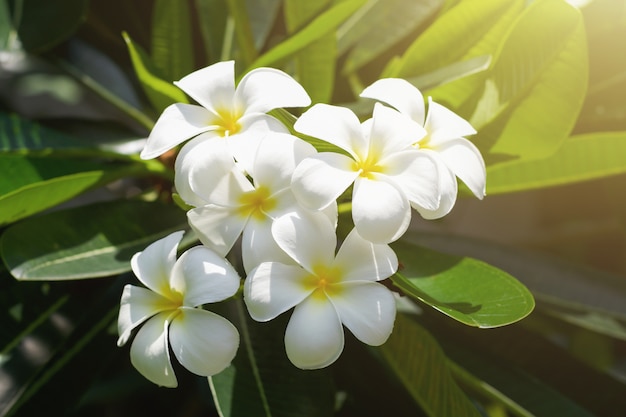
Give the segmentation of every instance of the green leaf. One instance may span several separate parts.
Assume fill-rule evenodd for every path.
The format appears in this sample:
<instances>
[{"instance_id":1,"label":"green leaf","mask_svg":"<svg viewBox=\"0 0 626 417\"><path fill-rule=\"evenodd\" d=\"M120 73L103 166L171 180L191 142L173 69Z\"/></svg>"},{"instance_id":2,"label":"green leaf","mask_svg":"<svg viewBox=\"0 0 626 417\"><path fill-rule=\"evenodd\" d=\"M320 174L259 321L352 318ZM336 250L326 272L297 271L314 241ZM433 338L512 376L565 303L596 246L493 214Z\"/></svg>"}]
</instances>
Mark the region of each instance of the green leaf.
<instances>
[{"instance_id":1,"label":"green leaf","mask_svg":"<svg viewBox=\"0 0 626 417\"><path fill-rule=\"evenodd\" d=\"M139 173L147 173L141 165L127 165L116 166L75 159L49 158L28 158L20 156L5 156L0 156L0 161L7 175L0 180L0 209L0 225L13 222L52 207L60 203L71 199L87 191L98 187L120 178Z\"/></svg>"},{"instance_id":2,"label":"green leaf","mask_svg":"<svg viewBox=\"0 0 626 417\"><path fill-rule=\"evenodd\" d=\"M437 310L466 325L487 328L503 326L520 320L528 315L533 310L535 303L532 295L524 285L507 273L482 261L470 258L445 254L412 244L410 234L392 245L397 254L402 267L392 278L393 283L409 296L430 305Z\"/></svg>"},{"instance_id":3,"label":"green leaf","mask_svg":"<svg viewBox=\"0 0 626 417\"><path fill-rule=\"evenodd\" d=\"M187 229L186 214L175 206L139 201L114 201L75 208L43 215L23 221L8 228L0 239L0 252L7 267L15 278L21 280L64 280L102 277L130 271L130 260L133 254L142 250L152 242L174 231Z\"/></svg>"},{"instance_id":4,"label":"green leaf","mask_svg":"<svg viewBox=\"0 0 626 417\"><path fill-rule=\"evenodd\" d=\"M340 53L349 49L343 69L344 74L354 72L370 62L383 53L387 52L397 43L416 29L423 25L435 15L443 4L443 0L380 0L368 3L368 8L362 8L363 12L356 14L341 27L338 36Z\"/></svg>"},{"instance_id":5,"label":"green leaf","mask_svg":"<svg viewBox=\"0 0 626 417\"><path fill-rule=\"evenodd\" d=\"M209 378L212 393L217 407L222 417L324 417L332 415L334 403L334 387L328 369L303 371L297 368L289 362L284 349L284 334L286 323L285 317L280 317L268 323L258 323L251 320L246 311L242 299L235 300L237 322L241 335L241 343L236 357L230 367L218 374Z\"/></svg>"},{"instance_id":6,"label":"green leaf","mask_svg":"<svg viewBox=\"0 0 626 417\"><path fill-rule=\"evenodd\" d=\"M257 58L246 72L254 68L266 66L270 66L290 57L315 41L332 32L345 20L363 5L364 0L346 0L339 3L320 15L304 28L292 36L277 45L264 54Z\"/></svg>"},{"instance_id":7,"label":"green leaf","mask_svg":"<svg viewBox=\"0 0 626 417\"><path fill-rule=\"evenodd\" d=\"M19 38L26 51L40 52L52 48L72 35L78 28L85 18L89 5L89 0L65 0L62 4L45 0L29 0L18 2L22 7L18 30Z\"/></svg>"},{"instance_id":8,"label":"green leaf","mask_svg":"<svg viewBox=\"0 0 626 417\"><path fill-rule=\"evenodd\" d=\"M456 62L482 55L489 55L495 52L498 46L502 32L512 17L520 11L523 2L518 0L484 0L480 1L464 1L454 7L438 18L411 44L402 57L401 61L394 66L394 73L387 76L408 78L431 72Z\"/></svg>"},{"instance_id":9,"label":"green leaf","mask_svg":"<svg viewBox=\"0 0 626 417\"><path fill-rule=\"evenodd\" d=\"M415 77L410 78L407 80L421 90L425 90L450 83L468 76L482 72L489 68L491 61L491 55L484 55L457 62L440 68L432 72Z\"/></svg>"},{"instance_id":10,"label":"green leaf","mask_svg":"<svg viewBox=\"0 0 626 417\"><path fill-rule=\"evenodd\" d=\"M46 151L64 149L76 149L93 148L89 144L70 136L44 126L39 123L22 118L16 114L0 112L0 152L17 152L28 153L34 151Z\"/></svg>"},{"instance_id":11,"label":"green leaf","mask_svg":"<svg viewBox=\"0 0 626 417\"><path fill-rule=\"evenodd\" d=\"M546 256L477 239L422 232L411 236L412 241L435 250L440 250L450 254L472 256L494 265L512 274L529 288L537 301L537 307L550 314L559 315L562 320L572 322L601 333L620 338L626 321L626 283L622 276L612 274L589 267L574 264Z\"/></svg>"},{"instance_id":12,"label":"green leaf","mask_svg":"<svg viewBox=\"0 0 626 417\"><path fill-rule=\"evenodd\" d=\"M296 75L298 80L311 97L313 103L330 101L333 91L336 56L336 38L334 33L329 33L304 48L295 55ZM299 0L287 0L284 5L286 25L290 34L298 30L314 16L330 4L330 0L314 2L303 2Z\"/></svg>"},{"instance_id":13,"label":"green leaf","mask_svg":"<svg viewBox=\"0 0 626 417\"><path fill-rule=\"evenodd\" d=\"M187 103L188 101L185 94L173 84L165 80L157 75L157 70L145 51L135 44L125 31L123 36L129 51L130 56L135 72L148 99L157 112L161 112L169 105L176 102Z\"/></svg>"},{"instance_id":14,"label":"green leaf","mask_svg":"<svg viewBox=\"0 0 626 417\"><path fill-rule=\"evenodd\" d=\"M415 400L422 408L427 416L436 417L481 416L478 411L456 384L451 376L446 357L434 338L423 328L406 315L398 313L394 326L394 330L387 342L378 349L392 370L399 378Z\"/></svg>"},{"instance_id":15,"label":"green leaf","mask_svg":"<svg viewBox=\"0 0 626 417\"><path fill-rule=\"evenodd\" d=\"M195 7L197 11L196 16L199 22L199 28L206 51L207 50L209 62L216 62L221 60L222 56L222 47L224 43L224 36L228 14L228 10L224 0L195 0Z\"/></svg>"},{"instance_id":16,"label":"green leaf","mask_svg":"<svg viewBox=\"0 0 626 417\"><path fill-rule=\"evenodd\" d=\"M268 38L271 34L272 29L279 14L281 9L282 0L246 0L247 17L249 21L253 39L256 50L262 50Z\"/></svg>"},{"instance_id":17,"label":"green leaf","mask_svg":"<svg viewBox=\"0 0 626 417\"><path fill-rule=\"evenodd\" d=\"M585 96L588 74L587 50L583 20L578 10L562 0L547 0L532 3L513 28L505 40L499 55L495 58L490 77L486 82L484 91L470 120L472 124L480 133L480 139L484 145L492 144L490 152L497 154L516 155L527 159L544 157L554 153L569 135L576 121Z\"/></svg>"},{"instance_id":18,"label":"green leaf","mask_svg":"<svg viewBox=\"0 0 626 417\"><path fill-rule=\"evenodd\" d=\"M151 57L154 64L165 77L169 81L177 80L193 71L194 67L193 44L191 29L191 16L188 1L170 0L155 0L152 15L152 28Z\"/></svg>"},{"instance_id":19,"label":"green leaf","mask_svg":"<svg viewBox=\"0 0 626 417\"><path fill-rule=\"evenodd\" d=\"M7 50L9 46L11 34L12 34L13 30L10 10L9 9L8 0L0 0L0 50Z\"/></svg>"},{"instance_id":20,"label":"green leaf","mask_svg":"<svg viewBox=\"0 0 626 417\"><path fill-rule=\"evenodd\" d=\"M553 154L546 158L535 160L518 160L490 166L487 170L487 193L491 195L508 192L514 192L567 184L610 176L626 172L626 132L600 132L574 136L566 139L561 147Z\"/></svg>"}]
</instances>

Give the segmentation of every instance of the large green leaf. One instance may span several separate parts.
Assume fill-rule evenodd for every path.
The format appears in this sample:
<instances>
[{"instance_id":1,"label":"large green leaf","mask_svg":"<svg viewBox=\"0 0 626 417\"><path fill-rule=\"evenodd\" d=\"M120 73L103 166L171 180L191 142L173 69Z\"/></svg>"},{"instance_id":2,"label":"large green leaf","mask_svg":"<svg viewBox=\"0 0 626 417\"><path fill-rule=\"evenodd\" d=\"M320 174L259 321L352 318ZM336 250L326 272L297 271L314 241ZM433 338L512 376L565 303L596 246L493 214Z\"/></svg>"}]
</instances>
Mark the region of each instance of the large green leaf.
<instances>
[{"instance_id":1,"label":"large green leaf","mask_svg":"<svg viewBox=\"0 0 626 417\"><path fill-rule=\"evenodd\" d=\"M336 38L334 33L329 33L304 48L295 55L296 73L298 80L309 94L313 102L329 102L333 92L336 56ZM284 5L285 13L285 22L289 33L294 33L302 27L317 14L331 3L329 0L314 2L303 2L299 0L287 0Z\"/></svg>"},{"instance_id":2,"label":"large green leaf","mask_svg":"<svg viewBox=\"0 0 626 417\"><path fill-rule=\"evenodd\" d=\"M151 31L152 38L151 47L151 53L152 61L168 81L178 80L194 70L193 42L191 30L191 15L188 2L176 0L155 0L153 9Z\"/></svg>"},{"instance_id":3,"label":"large green leaf","mask_svg":"<svg viewBox=\"0 0 626 417\"><path fill-rule=\"evenodd\" d=\"M18 30L19 38L25 49L39 52L55 46L72 35L82 22L86 16L89 4L89 0L67 0L61 3L44 0L17 1L21 7L21 13Z\"/></svg>"},{"instance_id":4,"label":"large green leaf","mask_svg":"<svg viewBox=\"0 0 626 417\"><path fill-rule=\"evenodd\" d=\"M196 16L198 20L200 33L207 53L209 62L216 62L222 60L222 48L224 45L224 36L228 14L228 10L225 4L225 0L195 0Z\"/></svg>"},{"instance_id":5,"label":"large green leaf","mask_svg":"<svg viewBox=\"0 0 626 417\"><path fill-rule=\"evenodd\" d=\"M489 195L508 192L513 192L566 184L609 176L626 172L626 132L600 132L569 137L558 150L549 157L537 160L519 160L490 166L487 171L487 189Z\"/></svg>"},{"instance_id":6,"label":"large green leaf","mask_svg":"<svg viewBox=\"0 0 626 417\"><path fill-rule=\"evenodd\" d=\"M24 153L36 151L44 151L70 149L77 149L92 148L89 144L70 136L44 126L39 123L22 118L16 114L0 112L0 152L19 152Z\"/></svg>"},{"instance_id":7,"label":"large green leaf","mask_svg":"<svg viewBox=\"0 0 626 417\"><path fill-rule=\"evenodd\" d=\"M103 185L117 179L126 177L133 174L146 173L140 165L126 165L117 166L74 159L50 158L30 158L19 156L5 156L0 156L0 163L5 171L0 183L0 225L13 222L52 207L60 203L71 199L87 191Z\"/></svg>"},{"instance_id":8,"label":"large green leaf","mask_svg":"<svg viewBox=\"0 0 626 417\"><path fill-rule=\"evenodd\" d=\"M396 318L393 332L387 342L378 349L392 370L404 384L407 389L429 417L436 417L481 416L476 408L455 383L447 366L446 357L434 338L423 328L410 318L400 313Z\"/></svg>"},{"instance_id":9,"label":"large green leaf","mask_svg":"<svg viewBox=\"0 0 626 417\"><path fill-rule=\"evenodd\" d=\"M543 255L472 238L423 232L412 236L412 240L421 245L455 255L472 256L494 265L512 274L525 284L532 292L542 310L561 319L613 337L623 338L626 319L626 282L623 277L593 268L573 264Z\"/></svg>"},{"instance_id":10,"label":"large green leaf","mask_svg":"<svg viewBox=\"0 0 626 417\"><path fill-rule=\"evenodd\" d=\"M281 10L281 6L282 0L245 0L247 14L256 50L262 50L268 39L271 34L272 29Z\"/></svg>"},{"instance_id":11,"label":"large green leaf","mask_svg":"<svg viewBox=\"0 0 626 417\"><path fill-rule=\"evenodd\" d=\"M513 0L480 0L478 1L463 1L435 20L409 47L394 68L393 73L385 72L388 76L408 78L434 71L444 66L470 58L494 53L498 46L503 31L510 22L511 18L517 14L521 8L523 1Z\"/></svg>"},{"instance_id":12,"label":"large green leaf","mask_svg":"<svg viewBox=\"0 0 626 417\"><path fill-rule=\"evenodd\" d=\"M272 65L291 57L296 53L317 40L332 32L351 15L363 5L364 0L346 0L337 4L317 17L309 24L292 36L275 46L255 60L248 70L253 68Z\"/></svg>"},{"instance_id":13,"label":"large green leaf","mask_svg":"<svg viewBox=\"0 0 626 417\"><path fill-rule=\"evenodd\" d=\"M237 323L241 333L241 344L235 359L229 368L209 379L215 402L222 417L325 417L332 414L334 403L334 387L328 370L302 371L289 362L284 350L284 334L286 321L284 316L267 323L258 323L251 320L248 315L241 299L235 301Z\"/></svg>"},{"instance_id":14,"label":"large green leaf","mask_svg":"<svg viewBox=\"0 0 626 417\"><path fill-rule=\"evenodd\" d=\"M5 263L13 276L20 280L67 280L109 276L130 270L130 260L133 254L142 250L152 242L174 231L187 229L186 215L175 206L139 201L114 201L75 208L43 215L29 219L9 227L0 238L0 252Z\"/></svg>"},{"instance_id":15,"label":"large green leaf","mask_svg":"<svg viewBox=\"0 0 626 417\"><path fill-rule=\"evenodd\" d=\"M157 112L161 112L169 105L176 102L187 103L188 101L185 94L174 85L157 75L158 71L150 59L148 55L140 46L135 44L127 33L123 32L123 36L129 51L130 56L135 72L148 99Z\"/></svg>"},{"instance_id":16,"label":"large green leaf","mask_svg":"<svg viewBox=\"0 0 626 417\"><path fill-rule=\"evenodd\" d=\"M357 70L391 48L401 40L433 17L443 4L443 0L422 0L418 1L408 0L380 0L368 3L368 8L363 7L363 12L356 14L342 26L338 32L339 52L342 53L349 49L343 69L343 73L350 73Z\"/></svg>"},{"instance_id":17,"label":"large green leaf","mask_svg":"<svg viewBox=\"0 0 626 417\"><path fill-rule=\"evenodd\" d=\"M393 283L407 295L419 300L466 325L487 328L502 326L521 320L533 310L535 303L532 295L524 285L507 273L482 261L470 258L446 254L411 244L411 234L407 234L399 241L392 245L397 254L402 267L392 278Z\"/></svg>"},{"instance_id":18,"label":"large green leaf","mask_svg":"<svg viewBox=\"0 0 626 417\"><path fill-rule=\"evenodd\" d=\"M8 0L0 0L0 50L7 50L9 45L13 30L10 11L9 8Z\"/></svg>"},{"instance_id":19,"label":"large green leaf","mask_svg":"<svg viewBox=\"0 0 626 417\"><path fill-rule=\"evenodd\" d=\"M578 10L562 0L546 0L532 3L511 30L494 62L490 77L486 82L484 91L470 120L473 125L480 133L480 141L485 146L491 146L491 152L519 156L523 158L541 158L554 153L570 133L576 121L585 96L588 75L587 50L583 21Z\"/></svg>"}]
</instances>

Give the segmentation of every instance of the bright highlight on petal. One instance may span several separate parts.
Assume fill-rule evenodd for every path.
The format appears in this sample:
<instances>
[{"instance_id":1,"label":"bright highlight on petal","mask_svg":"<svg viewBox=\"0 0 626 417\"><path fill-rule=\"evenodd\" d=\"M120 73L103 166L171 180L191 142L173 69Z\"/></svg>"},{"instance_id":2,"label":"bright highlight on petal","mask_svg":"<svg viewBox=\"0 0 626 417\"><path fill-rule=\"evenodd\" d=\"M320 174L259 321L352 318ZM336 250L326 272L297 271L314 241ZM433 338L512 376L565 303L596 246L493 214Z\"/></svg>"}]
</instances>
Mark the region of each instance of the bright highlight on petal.
<instances>
[{"instance_id":1,"label":"bright highlight on petal","mask_svg":"<svg viewBox=\"0 0 626 417\"><path fill-rule=\"evenodd\" d=\"M118 345L126 344L134 327L141 326L130 348L131 361L138 371L151 381L161 386L176 387L177 382L171 363L169 352L170 346L183 366L198 375L209 376L219 372L228 366L236 354L239 343L239 336L233 325L225 319L198 307L202 304L221 301L234 295L239 287L240 277L226 260L209 249L201 246L192 248L176 259L176 250L184 232L176 232L151 244L142 252L136 255L133 269L142 271L142 282L152 284L148 289L127 285L123 291L118 321L119 338ZM155 278L147 274L155 274Z\"/></svg>"}]
</instances>

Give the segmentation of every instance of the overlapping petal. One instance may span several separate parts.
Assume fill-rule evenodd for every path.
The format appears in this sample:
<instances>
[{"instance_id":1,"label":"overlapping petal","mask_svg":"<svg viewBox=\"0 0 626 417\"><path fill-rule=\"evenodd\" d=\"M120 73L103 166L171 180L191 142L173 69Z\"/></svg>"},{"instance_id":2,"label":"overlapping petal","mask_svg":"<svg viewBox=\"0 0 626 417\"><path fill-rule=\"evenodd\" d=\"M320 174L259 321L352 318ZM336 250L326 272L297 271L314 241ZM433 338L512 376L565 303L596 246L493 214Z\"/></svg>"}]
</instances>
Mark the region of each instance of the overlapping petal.
<instances>
[{"instance_id":1,"label":"overlapping petal","mask_svg":"<svg viewBox=\"0 0 626 417\"><path fill-rule=\"evenodd\" d=\"M145 146L140 155L141 159L152 159L162 154L187 140L205 132L217 129L219 127L212 124L213 116L211 112L200 106L181 103L177 103L169 106L163 111L149 135Z\"/></svg>"},{"instance_id":2,"label":"overlapping petal","mask_svg":"<svg viewBox=\"0 0 626 417\"><path fill-rule=\"evenodd\" d=\"M168 297L170 289L169 277L176 261L176 253L179 243L185 231L177 231L151 244L142 251L134 255L131 260L131 268L139 280L147 287L158 294Z\"/></svg>"},{"instance_id":3,"label":"overlapping petal","mask_svg":"<svg viewBox=\"0 0 626 417\"><path fill-rule=\"evenodd\" d=\"M398 260L394 251L387 244L375 244L361 237L358 233L356 229L353 229L344 240L337 254L333 265L344 271L342 278L342 282L356 281L377 281L385 279L395 273L398 267Z\"/></svg>"},{"instance_id":4,"label":"overlapping petal","mask_svg":"<svg viewBox=\"0 0 626 417\"><path fill-rule=\"evenodd\" d=\"M325 215L318 213L305 214L301 212L289 214L276 219L272 225L272 234L278 246L286 252L291 258L308 271L312 273L317 265L330 265L334 258L334 253L336 246L336 237L334 227Z\"/></svg>"},{"instance_id":5,"label":"overlapping petal","mask_svg":"<svg viewBox=\"0 0 626 417\"><path fill-rule=\"evenodd\" d=\"M383 175L387 176L400 187L414 208L424 208L428 210L436 210L439 206L440 191L437 164L431 155L415 150L408 150L395 153L386 158L381 162L385 167L385 171Z\"/></svg>"},{"instance_id":6,"label":"overlapping petal","mask_svg":"<svg viewBox=\"0 0 626 417\"><path fill-rule=\"evenodd\" d=\"M418 141L426 135L426 130L419 124L395 110L376 102L374 110L371 127L369 149L369 155L375 154L380 155L387 155L410 148L412 144Z\"/></svg>"},{"instance_id":7,"label":"overlapping petal","mask_svg":"<svg viewBox=\"0 0 626 417\"><path fill-rule=\"evenodd\" d=\"M172 350L177 359L186 369L200 376L209 376L217 374L226 368L234 358L239 345L239 335L237 330L229 321L218 315L204 310L184 307L179 310L179 314L175 317L170 326L169 337Z\"/></svg>"},{"instance_id":8,"label":"overlapping petal","mask_svg":"<svg viewBox=\"0 0 626 417\"><path fill-rule=\"evenodd\" d=\"M288 324L285 335L285 347L288 358L294 365L302 369L317 369L325 367L336 361L341 354L344 346L344 336L342 324L336 311L331 302L323 296L312 295L296 306Z\"/></svg>"},{"instance_id":9,"label":"overlapping petal","mask_svg":"<svg viewBox=\"0 0 626 417\"><path fill-rule=\"evenodd\" d=\"M437 148L439 154L446 164L454 173L458 177L463 181L477 198L482 199L486 194L486 168L480 152L473 143L463 138L456 138L448 141Z\"/></svg>"},{"instance_id":10,"label":"overlapping petal","mask_svg":"<svg viewBox=\"0 0 626 417\"><path fill-rule=\"evenodd\" d=\"M310 274L299 266L291 264L284 264L276 262L266 262L252 270L244 282L244 299L250 316L256 321L265 322L271 320L295 306L304 300L314 290L307 287L304 282Z\"/></svg>"},{"instance_id":11,"label":"overlapping petal","mask_svg":"<svg viewBox=\"0 0 626 417\"><path fill-rule=\"evenodd\" d=\"M318 210L330 206L346 190L359 174L354 165L354 160L347 156L337 153L323 152L303 160L294 171L292 179L292 190L299 202L308 208Z\"/></svg>"},{"instance_id":12,"label":"overlapping petal","mask_svg":"<svg viewBox=\"0 0 626 417\"><path fill-rule=\"evenodd\" d=\"M464 119L445 107L435 102L429 96L429 108L427 118L425 123L425 127L429 134L428 146L435 148L451 139L455 139L461 137L476 134L476 130Z\"/></svg>"},{"instance_id":13,"label":"overlapping petal","mask_svg":"<svg viewBox=\"0 0 626 417\"><path fill-rule=\"evenodd\" d=\"M174 83L177 86L201 105L216 115L220 109L232 109L234 105L235 85L234 76L235 78L234 61L219 62L193 72Z\"/></svg>"},{"instance_id":14,"label":"overlapping petal","mask_svg":"<svg viewBox=\"0 0 626 417\"><path fill-rule=\"evenodd\" d=\"M376 346L383 344L392 332L396 311L395 300L391 292L381 284L370 282L353 282L342 285L341 290L331 299L343 324L361 341L369 345Z\"/></svg>"},{"instance_id":15,"label":"overlapping petal","mask_svg":"<svg viewBox=\"0 0 626 417\"><path fill-rule=\"evenodd\" d=\"M221 256L209 248L202 246L196 246L183 253L176 263L172 271L171 284L173 290L177 291L183 295L183 305L189 307L195 307L203 304L221 301L234 295L239 287L240 278L232 266Z\"/></svg>"},{"instance_id":16,"label":"overlapping petal","mask_svg":"<svg viewBox=\"0 0 626 417\"><path fill-rule=\"evenodd\" d=\"M202 207L198 207L187 212L187 216L190 226L197 234L201 242L224 257L229 252L247 224L249 213L241 213L237 207L227 207L212 205L207 205Z\"/></svg>"},{"instance_id":17,"label":"overlapping petal","mask_svg":"<svg viewBox=\"0 0 626 417\"><path fill-rule=\"evenodd\" d=\"M376 243L388 243L398 239L407 230L411 217L410 204L403 192L391 181L386 181L379 178L375 180L360 177L355 181L352 200L352 215L356 229L362 237Z\"/></svg>"},{"instance_id":18,"label":"overlapping petal","mask_svg":"<svg viewBox=\"0 0 626 417\"><path fill-rule=\"evenodd\" d=\"M404 79L392 78L378 80L368 87L364 89L360 95L361 97L374 99L388 104L418 123L423 125L425 118L425 109L423 96L417 88Z\"/></svg>"},{"instance_id":19,"label":"overlapping petal","mask_svg":"<svg viewBox=\"0 0 626 417\"><path fill-rule=\"evenodd\" d=\"M430 155L432 161L437 165L438 181L438 191L440 196L438 208L434 209L430 209L415 203L414 207L420 214L423 218L431 220L440 218L448 214L454 206L456 201L458 190L457 180L454 174L442 159L440 154L429 149L422 149L419 153Z\"/></svg>"},{"instance_id":20,"label":"overlapping petal","mask_svg":"<svg viewBox=\"0 0 626 417\"><path fill-rule=\"evenodd\" d=\"M170 357L168 346L168 335L169 321L173 314L170 310L156 315L146 322L139 330L133 341L130 350L131 363L142 375L152 382L160 386L169 387L177 387L177 380L172 367Z\"/></svg>"},{"instance_id":21,"label":"overlapping petal","mask_svg":"<svg viewBox=\"0 0 626 417\"><path fill-rule=\"evenodd\" d=\"M301 133L318 138L335 145L343 149L352 155L356 159L365 159L366 156L367 144L366 138L362 134L360 122L356 115L349 109L342 107L324 104L316 104L301 115L294 125L294 129Z\"/></svg>"},{"instance_id":22,"label":"overlapping petal","mask_svg":"<svg viewBox=\"0 0 626 417\"><path fill-rule=\"evenodd\" d=\"M275 241L272 234L272 223L270 219L259 220L250 218L242 234L241 247L242 257L245 271L248 272L263 262L279 262L288 263L292 262L291 258L281 249Z\"/></svg>"},{"instance_id":23,"label":"overlapping petal","mask_svg":"<svg viewBox=\"0 0 626 417\"><path fill-rule=\"evenodd\" d=\"M118 316L118 331L119 337L117 343L118 346L123 346L129 339L133 329L157 313L171 309L172 301L148 289L127 284L123 290L120 303L120 308Z\"/></svg>"},{"instance_id":24,"label":"overlapping petal","mask_svg":"<svg viewBox=\"0 0 626 417\"><path fill-rule=\"evenodd\" d=\"M237 87L235 94L235 102L244 106L247 112L258 112L265 113L276 108L283 107L305 107L311 104L311 100L307 93L300 84L287 74L282 71L271 68L257 68L247 73L242 79Z\"/></svg>"}]
</instances>

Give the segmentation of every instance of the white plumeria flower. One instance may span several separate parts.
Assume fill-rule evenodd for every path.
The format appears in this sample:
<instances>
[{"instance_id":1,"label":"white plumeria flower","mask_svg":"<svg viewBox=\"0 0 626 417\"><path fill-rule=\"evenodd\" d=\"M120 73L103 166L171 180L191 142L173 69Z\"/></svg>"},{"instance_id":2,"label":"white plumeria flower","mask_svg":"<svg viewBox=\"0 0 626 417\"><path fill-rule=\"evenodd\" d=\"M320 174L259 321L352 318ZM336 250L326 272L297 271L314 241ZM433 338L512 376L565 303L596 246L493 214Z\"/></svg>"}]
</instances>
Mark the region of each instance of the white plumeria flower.
<instances>
[{"instance_id":1,"label":"white plumeria flower","mask_svg":"<svg viewBox=\"0 0 626 417\"><path fill-rule=\"evenodd\" d=\"M457 177L463 181L477 198L482 199L486 193L486 168L481 154L475 145L464 137L476 133L475 129L465 120L445 107L435 102L429 96L428 113L425 117L424 99L420 91L406 80L394 78L389 78L376 81L361 93L361 97L371 98L386 103L422 126L426 129L427 134L423 136L421 130L414 133L414 146L421 151L430 153L434 156L439 168L441 200L439 208L433 211L425 210L419 210L422 216L430 219L439 218L447 214L451 210L455 203L457 195Z\"/></svg>"},{"instance_id":2,"label":"white plumeria flower","mask_svg":"<svg viewBox=\"0 0 626 417\"><path fill-rule=\"evenodd\" d=\"M286 213L307 210L298 203L291 190L291 178L296 165L306 157L316 154L315 148L306 142L292 135L280 133L270 133L261 141L252 169L253 182L249 180L236 166L224 144L202 144L179 165L176 175L188 179L191 188L180 193L182 198L197 207L188 212L189 224L197 233L202 243L225 255L230 251L238 237L242 234L242 259L247 272L264 260L283 260L290 259L277 246L271 234L271 225L274 219ZM336 222L337 212L335 203L318 215L327 216L331 221Z\"/></svg>"},{"instance_id":3,"label":"white plumeria flower","mask_svg":"<svg viewBox=\"0 0 626 417\"><path fill-rule=\"evenodd\" d=\"M239 345L239 335L237 330L229 321L218 315L196 307L224 300L235 294L239 287L240 277L228 262L206 247L199 246L186 251L176 261L176 252L184 231L178 231L149 245L145 250L134 255L131 261L132 270L146 288L126 284L123 290L118 320L119 338L117 344L121 347L129 340L132 330L143 323L136 335L130 349L131 361L135 368L149 380L161 386L177 387L177 380L172 367L169 350L171 348L179 362L189 371L202 376L214 375L226 368L234 358Z\"/></svg>"},{"instance_id":4,"label":"white plumeria flower","mask_svg":"<svg viewBox=\"0 0 626 417\"><path fill-rule=\"evenodd\" d=\"M314 209L322 209L333 202L353 183L352 206L352 216L356 228L362 237L376 243L388 243L397 239L407 230L411 216L411 206L417 209L436 210L439 204L438 175L436 166L430 156L416 151L411 145L415 139L406 133L424 131L421 126L392 109L377 103L374 109L373 118L361 124L354 113L346 108L322 104L317 104L303 114L293 126L297 131L329 142L346 151L349 155L330 152L323 152L306 159L296 168L292 181L292 189L297 198L307 207Z\"/></svg>"},{"instance_id":5,"label":"white plumeria flower","mask_svg":"<svg viewBox=\"0 0 626 417\"><path fill-rule=\"evenodd\" d=\"M286 73L272 68L257 68L246 74L235 88L234 60L217 63L189 74L175 84L201 105L177 103L166 108L157 121L149 136L145 147L141 153L142 159L150 159L156 157L191 138L201 135L185 146L190 146L212 138L226 138L234 157L247 169L250 165L260 138L264 132L271 131L287 132L286 128L276 119L266 114L270 110L281 107L299 107L308 106L311 101L303 87Z\"/></svg>"},{"instance_id":6,"label":"white plumeria flower","mask_svg":"<svg viewBox=\"0 0 626 417\"><path fill-rule=\"evenodd\" d=\"M390 276L397 270L398 264L396 255L388 245L372 243L364 239L353 229L335 256L336 237L333 225L324 218L305 219L293 213L277 219L272 227L278 245L293 259L290 263L268 262L262 263L250 273L244 282L244 300L252 318L261 322L268 321L295 307L286 329L285 344L287 356L294 365L302 369L316 369L328 366L340 356L344 346L344 325L361 341L372 346L382 345L392 332L396 312L395 300L390 290L378 282Z\"/></svg>"}]
</instances>

